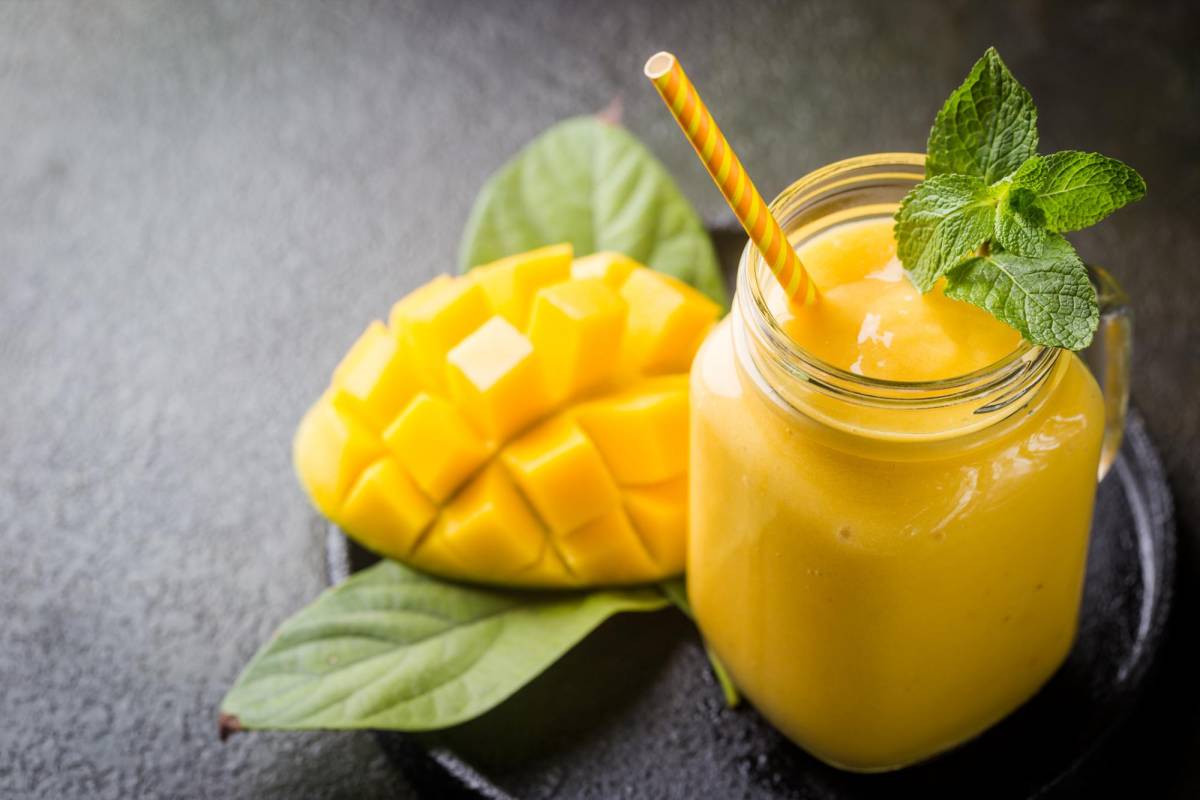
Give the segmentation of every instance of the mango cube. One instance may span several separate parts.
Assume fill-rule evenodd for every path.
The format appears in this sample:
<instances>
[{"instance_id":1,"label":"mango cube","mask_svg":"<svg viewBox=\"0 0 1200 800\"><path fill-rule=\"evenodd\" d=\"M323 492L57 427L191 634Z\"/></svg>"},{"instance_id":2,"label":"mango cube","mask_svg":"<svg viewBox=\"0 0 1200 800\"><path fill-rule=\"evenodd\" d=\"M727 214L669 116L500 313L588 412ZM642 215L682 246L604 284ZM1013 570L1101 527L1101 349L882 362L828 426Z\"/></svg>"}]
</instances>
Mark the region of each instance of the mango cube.
<instances>
[{"instance_id":1,"label":"mango cube","mask_svg":"<svg viewBox=\"0 0 1200 800\"><path fill-rule=\"evenodd\" d=\"M384 433L384 442L425 493L436 502L442 502L472 473L486 461L490 454L489 448L451 403L442 398L423 392L415 397Z\"/></svg>"},{"instance_id":2,"label":"mango cube","mask_svg":"<svg viewBox=\"0 0 1200 800\"><path fill-rule=\"evenodd\" d=\"M602 584L648 581L661 572L634 530L624 512L618 507L566 534L558 537L557 542L570 569L579 578L589 583Z\"/></svg>"},{"instance_id":3,"label":"mango cube","mask_svg":"<svg viewBox=\"0 0 1200 800\"><path fill-rule=\"evenodd\" d=\"M497 441L505 439L542 414L551 405L532 343L505 320L498 316L490 319L446 355L447 373L452 397L468 418L485 436Z\"/></svg>"},{"instance_id":4,"label":"mango cube","mask_svg":"<svg viewBox=\"0 0 1200 800\"><path fill-rule=\"evenodd\" d=\"M437 390L444 388L445 362L446 354L470 333L477 330L491 315L486 294L472 276L456 278L440 277L396 303L391 312L389 323L396 335L406 340L413 364L426 387Z\"/></svg>"},{"instance_id":5,"label":"mango cube","mask_svg":"<svg viewBox=\"0 0 1200 800\"><path fill-rule=\"evenodd\" d=\"M347 374L355 370L365 361L371 358L372 353L381 340L387 338L387 327L380 321L374 320L352 345L334 369L331 384L343 384Z\"/></svg>"},{"instance_id":6,"label":"mango cube","mask_svg":"<svg viewBox=\"0 0 1200 800\"><path fill-rule=\"evenodd\" d=\"M560 416L541 424L512 443L501 454L502 461L544 522L555 532L567 532L600 516L620 502L620 495L597 449L578 426L569 418Z\"/></svg>"},{"instance_id":7,"label":"mango cube","mask_svg":"<svg viewBox=\"0 0 1200 800\"><path fill-rule=\"evenodd\" d=\"M420 569L454 579L467 580L477 579L482 574L488 575L490 580L494 580L494 575L491 570L481 573L478 563L464 563L457 551L450 546L444 534L445 528L441 514L433 526L417 543L414 549L401 560Z\"/></svg>"},{"instance_id":8,"label":"mango cube","mask_svg":"<svg viewBox=\"0 0 1200 800\"><path fill-rule=\"evenodd\" d=\"M629 307L625 341L625 357L630 368L646 374L678 373L687 371L703 336L719 316L720 308L701 293L668 276L648 270L635 270L626 280L619 291Z\"/></svg>"},{"instance_id":9,"label":"mango cube","mask_svg":"<svg viewBox=\"0 0 1200 800\"><path fill-rule=\"evenodd\" d=\"M419 388L400 342L381 322L375 321L370 325L335 369L332 383L358 399L363 412L376 426L384 426L394 418Z\"/></svg>"},{"instance_id":10,"label":"mango cube","mask_svg":"<svg viewBox=\"0 0 1200 800\"><path fill-rule=\"evenodd\" d=\"M625 508L634 527L650 554L661 568L670 573L682 571L684 567L687 526L688 489L686 476L681 476L659 484L641 487L629 487L623 491Z\"/></svg>"},{"instance_id":11,"label":"mango cube","mask_svg":"<svg viewBox=\"0 0 1200 800\"><path fill-rule=\"evenodd\" d=\"M687 366L719 309L695 291L613 252L572 259L571 245L563 244L504 259L458 278L440 276L393 305L388 324L372 322L335 369L329 386L301 421L293 446L297 474L314 505L355 539L375 551L449 578L515 586L576 586L643 582L667 577L683 570L687 512Z\"/></svg>"},{"instance_id":12,"label":"mango cube","mask_svg":"<svg viewBox=\"0 0 1200 800\"><path fill-rule=\"evenodd\" d=\"M552 544L547 541L547 545L543 550L538 560L533 564L520 570L511 577L510 583L515 584L535 586L566 586L579 585L584 583L567 568L565 561Z\"/></svg>"},{"instance_id":13,"label":"mango cube","mask_svg":"<svg viewBox=\"0 0 1200 800\"><path fill-rule=\"evenodd\" d=\"M366 466L383 454L383 446L377 435L358 418L349 407L354 404L353 398L348 401L343 390L337 390L321 398L307 413L300 424L293 441L294 464L315 505L326 517L336 518L340 512L343 498Z\"/></svg>"},{"instance_id":14,"label":"mango cube","mask_svg":"<svg viewBox=\"0 0 1200 800\"><path fill-rule=\"evenodd\" d=\"M502 578L536 564L547 542L544 530L501 466L494 463L464 487L462 492L446 505L437 531L462 562L493 573Z\"/></svg>"},{"instance_id":15,"label":"mango cube","mask_svg":"<svg viewBox=\"0 0 1200 800\"><path fill-rule=\"evenodd\" d=\"M477 278L487 295L493 310L519 329L524 329L534 295L540 288L567 280L570 271L573 249L569 243L548 246L505 258L477 268L472 272Z\"/></svg>"},{"instance_id":16,"label":"mango cube","mask_svg":"<svg viewBox=\"0 0 1200 800\"><path fill-rule=\"evenodd\" d=\"M529 337L541 361L551 398L556 402L579 394L600 384L612 374L618 358L626 311L625 302L600 279L584 279L561 283L542 289L535 298L529 328Z\"/></svg>"},{"instance_id":17,"label":"mango cube","mask_svg":"<svg viewBox=\"0 0 1200 800\"><path fill-rule=\"evenodd\" d=\"M571 265L571 280L577 280L593 278L601 279L615 291L619 290L629 275L639 267L636 261L618 253L605 251L575 259Z\"/></svg>"},{"instance_id":18,"label":"mango cube","mask_svg":"<svg viewBox=\"0 0 1200 800\"><path fill-rule=\"evenodd\" d=\"M580 407L576 413L577 420L599 450L617 483L623 486L654 484L686 473L688 459L688 389L686 376L671 376L645 381L624 392L588 403Z\"/></svg>"},{"instance_id":19,"label":"mango cube","mask_svg":"<svg viewBox=\"0 0 1200 800\"><path fill-rule=\"evenodd\" d=\"M341 525L351 532L366 546L379 553L396 558L405 557L437 514L437 507L426 498L395 460L389 457L385 457L367 467L348 495L338 520Z\"/></svg>"}]
</instances>

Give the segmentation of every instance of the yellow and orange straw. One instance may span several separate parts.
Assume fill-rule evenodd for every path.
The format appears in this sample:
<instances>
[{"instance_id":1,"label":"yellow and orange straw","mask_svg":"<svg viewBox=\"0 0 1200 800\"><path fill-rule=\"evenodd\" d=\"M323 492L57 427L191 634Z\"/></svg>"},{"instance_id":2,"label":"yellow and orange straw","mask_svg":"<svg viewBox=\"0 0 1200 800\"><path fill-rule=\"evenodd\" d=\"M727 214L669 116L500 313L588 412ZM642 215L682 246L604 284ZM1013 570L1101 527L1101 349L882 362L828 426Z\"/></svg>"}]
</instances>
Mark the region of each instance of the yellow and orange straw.
<instances>
[{"instance_id":1,"label":"yellow and orange straw","mask_svg":"<svg viewBox=\"0 0 1200 800\"><path fill-rule=\"evenodd\" d=\"M675 57L667 52L659 52L648 60L644 69L645 75L651 80L736 216L795 306L811 305L820 298L817 289L758 191Z\"/></svg>"}]
</instances>

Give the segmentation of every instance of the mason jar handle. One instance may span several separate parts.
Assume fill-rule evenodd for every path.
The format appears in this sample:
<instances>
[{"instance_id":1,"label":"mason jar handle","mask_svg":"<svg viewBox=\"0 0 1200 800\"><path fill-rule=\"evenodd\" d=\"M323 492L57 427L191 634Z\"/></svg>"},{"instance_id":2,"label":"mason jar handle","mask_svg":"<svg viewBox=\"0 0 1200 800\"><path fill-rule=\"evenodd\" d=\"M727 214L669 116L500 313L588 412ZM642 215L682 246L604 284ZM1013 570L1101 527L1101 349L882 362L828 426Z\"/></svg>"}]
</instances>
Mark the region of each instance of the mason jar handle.
<instances>
[{"instance_id":1,"label":"mason jar handle","mask_svg":"<svg viewBox=\"0 0 1200 800\"><path fill-rule=\"evenodd\" d=\"M1098 335L1086 354L1090 367L1099 380L1102 388L1105 410L1105 424L1098 478L1102 479L1115 461L1122 441L1129 401L1133 319L1128 297L1112 276L1105 269L1088 264L1089 276L1097 292L1100 312Z\"/></svg>"}]
</instances>

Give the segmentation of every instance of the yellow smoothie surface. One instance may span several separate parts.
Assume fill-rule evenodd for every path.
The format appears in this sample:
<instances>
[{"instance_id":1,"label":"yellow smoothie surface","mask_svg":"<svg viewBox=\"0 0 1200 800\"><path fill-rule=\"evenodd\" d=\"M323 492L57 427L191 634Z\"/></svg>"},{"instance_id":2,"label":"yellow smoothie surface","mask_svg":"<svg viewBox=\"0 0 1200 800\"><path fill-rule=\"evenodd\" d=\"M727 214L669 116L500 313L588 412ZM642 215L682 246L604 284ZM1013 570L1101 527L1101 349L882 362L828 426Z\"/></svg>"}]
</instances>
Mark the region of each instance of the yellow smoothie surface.
<instances>
[{"instance_id":1,"label":"yellow smoothie surface","mask_svg":"<svg viewBox=\"0 0 1200 800\"><path fill-rule=\"evenodd\" d=\"M890 217L842 224L824 233L799 248L798 255L823 295L815 306L792 310L778 286L767 291L768 306L787 334L810 353L832 365L865 377L897 381L931 381L967 374L1000 360L1019 346L1020 334L982 309L944 296L941 282L929 293L922 295L909 280L897 256Z\"/></svg>"}]
</instances>

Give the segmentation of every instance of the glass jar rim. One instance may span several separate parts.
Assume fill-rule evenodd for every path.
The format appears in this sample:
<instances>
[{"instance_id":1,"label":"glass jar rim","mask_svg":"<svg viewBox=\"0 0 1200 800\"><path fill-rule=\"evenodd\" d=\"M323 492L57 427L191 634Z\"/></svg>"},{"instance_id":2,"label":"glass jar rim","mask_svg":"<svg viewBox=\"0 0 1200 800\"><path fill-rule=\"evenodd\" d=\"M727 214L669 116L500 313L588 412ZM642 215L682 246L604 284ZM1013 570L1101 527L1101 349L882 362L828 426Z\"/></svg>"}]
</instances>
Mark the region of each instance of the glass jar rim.
<instances>
[{"instance_id":1,"label":"glass jar rim","mask_svg":"<svg viewBox=\"0 0 1200 800\"><path fill-rule=\"evenodd\" d=\"M863 376L829 363L803 348L788 336L769 308L763 283L774 278L761 254L748 242L740 260L736 298L742 316L754 334L788 372L846 398L889 405L917 403L926 405L965 401L983 395L991 395L1013 383L1024 384L1025 379L1046 373L1057 359L1060 350L1035 345L1022 338L1016 348L995 362L968 373L930 381L899 381ZM864 185L880 179L878 172L881 168L924 169L926 155L919 153L891 152L865 155L839 160L804 175L781 192L768 206L786 232L793 213L819 200L822 189L848 182ZM861 173L856 181L851 175Z\"/></svg>"}]
</instances>

